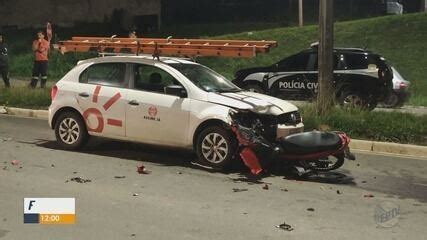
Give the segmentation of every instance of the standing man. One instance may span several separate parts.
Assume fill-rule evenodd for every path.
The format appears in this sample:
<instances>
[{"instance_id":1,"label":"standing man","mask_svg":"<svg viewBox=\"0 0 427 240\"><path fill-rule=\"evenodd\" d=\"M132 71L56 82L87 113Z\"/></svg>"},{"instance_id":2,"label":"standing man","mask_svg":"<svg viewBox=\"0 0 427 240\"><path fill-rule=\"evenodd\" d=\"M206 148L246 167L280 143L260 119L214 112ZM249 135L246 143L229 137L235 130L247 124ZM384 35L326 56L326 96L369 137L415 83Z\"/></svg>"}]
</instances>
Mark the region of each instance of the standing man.
<instances>
[{"instance_id":1,"label":"standing man","mask_svg":"<svg viewBox=\"0 0 427 240\"><path fill-rule=\"evenodd\" d=\"M47 79L48 61L48 53L50 45L48 41L45 38L44 32L42 31L38 31L37 34L37 39L33 41L32 45L32 49L34 53L34 57L35 59L33 67L32 75L32 79L30 85L31 88L35 88L37 85L38 79L41 75L41 88L44 88L46 84Z\"/></svg>"},{"instance_id":2,"label":"standing man","mask_svg":"<svg viewBox=\"0 0 427 240\"><path fill-rule=\"evenodd\" d=\"M5 45L3 35L4 34L0 33L0 73L2 77L6 88L9 88L10 86L9 78L8 63L8 52L6 44Z\"/></svg>"}]
</instances>

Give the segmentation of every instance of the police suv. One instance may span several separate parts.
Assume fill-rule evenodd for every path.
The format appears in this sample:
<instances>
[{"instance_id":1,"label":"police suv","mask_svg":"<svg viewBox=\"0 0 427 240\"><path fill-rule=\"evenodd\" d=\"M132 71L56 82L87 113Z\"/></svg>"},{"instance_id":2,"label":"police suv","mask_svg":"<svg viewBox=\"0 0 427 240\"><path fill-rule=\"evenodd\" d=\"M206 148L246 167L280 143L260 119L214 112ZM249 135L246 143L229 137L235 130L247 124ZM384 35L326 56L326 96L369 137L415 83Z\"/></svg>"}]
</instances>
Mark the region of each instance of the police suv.
<instances>
[{"instance_id":1,"label":"police suv","mask_svg":"<svg viewBox=\"0 0 427 240\"><path fill-rule=\"evenodd\" d=\"M286 101L265 95L242 90L219 74L204 66L184 59L160 57L157 61L150 56L112 56L85 60L80 62L53 87L51 93L52 102L49 108L49 125L54 129L57 141L63 148L72 150L84 146L90 135L164 146L194 149L201 161L210 166L220 168L229 164L237 152L237 142L230 128L231 123L230 112L241 111L250 112L252 116L246 120L262 122L269 131L271 137L275 139L303 131L303 124L297 107Z\"/></svg>"},{"instance_id":2,"label":"police suv","mask_svg":"<svg viewBox=\"0 0 427 240\"><path fill-rule=\"evenodd\" d=\"M392 81L393 77L392 69L380 55L362 49L352 48L334 48L334 76L333 83L335 91L335 96L339 104L357 106L370 109L375 108L378 102L383 101L391 92L393 85ZM243 88L255 92L268 94L280 98L290 100L311 100L316 97L318 86L318 49L316 44L310 48L282 60L271 66L243 69L236 72L234 83Z\"/></svg>"}]
</instances>

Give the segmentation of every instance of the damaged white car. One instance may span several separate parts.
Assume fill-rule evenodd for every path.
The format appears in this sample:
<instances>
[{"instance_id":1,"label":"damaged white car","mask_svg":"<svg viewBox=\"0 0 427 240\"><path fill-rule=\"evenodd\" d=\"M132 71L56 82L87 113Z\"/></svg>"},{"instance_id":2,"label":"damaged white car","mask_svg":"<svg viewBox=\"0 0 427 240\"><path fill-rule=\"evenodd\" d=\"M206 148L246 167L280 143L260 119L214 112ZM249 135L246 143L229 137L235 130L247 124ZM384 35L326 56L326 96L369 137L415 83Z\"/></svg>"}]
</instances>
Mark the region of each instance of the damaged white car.
<instances>
[{"instance_id":1,"label":"damaged white car","mask_svg":"<svg viewBox=\"0 0 427 240\"><path fill-rule=\"evenodd\" d=\"M230 127L230 111L245 111L251 113L248 120L262 121L266 134L272 140L303 131L303 123L297 107L283 100L268 96L242 90L219 74L206 67L188 60L177 58L161 58L154 61L151 56L113 56L85 60L80 62L53 87L51 93L52 103L49 109L49 124L55 131L57 141L61 147L72 150L84 146L90 135L157 145L193 149L203 163L216 168L221 168L230 164L237 152L238 142Z\"/></svg>"}]
</instances>

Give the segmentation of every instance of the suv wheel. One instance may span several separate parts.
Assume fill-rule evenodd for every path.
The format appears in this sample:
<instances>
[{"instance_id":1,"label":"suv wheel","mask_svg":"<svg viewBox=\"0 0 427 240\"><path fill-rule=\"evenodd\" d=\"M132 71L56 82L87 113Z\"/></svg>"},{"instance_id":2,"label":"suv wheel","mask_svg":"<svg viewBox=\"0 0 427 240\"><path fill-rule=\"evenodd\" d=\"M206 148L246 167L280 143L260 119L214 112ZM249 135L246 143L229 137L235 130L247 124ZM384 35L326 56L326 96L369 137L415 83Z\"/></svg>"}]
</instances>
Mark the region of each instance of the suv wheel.
<instances>
[{"instance_id":1,"label":"suv wheel","mask_svg":"<svg viewBox=\"0 0 427 240\"><path fill-rule=\"evenodd\" d=\"M401 103L403 103L397 94L393 92L394 93L390 93L390 95L384 100L383 105L384 107L389 108L397 108L402 106L403 104Z\"/></svg>"},{"instance_id":2,"label":"suv wheel","mask_svg":"<svg viewBox=\"0 0 427 240\"><path fill-rule=\"evenodd\" d=\"M224 169L230 166L232 162L235 152L237 146L236 141L234 137L231 132L221 127L216 126L212 126L207 128L200 133L197 139L196 151L198 158L202 164L205 164L216 169Z\"/></svg>"},{"instance_id":3,"label":"suv wheel","mask_svg":"<svg viewBox=\"0 0 427 240\"><path fill-rule=\"evenodd\" d=\"M342 92L340 99L339 97L339 104L347 108L356 108L354 107L364 108L368 107L368 102L364 95L359 92L353 91Z\"/></svg>"},{"instance_id":4,"label":"suv wheel","mask_svg":"<svg viewBox=\"0 0 427 240\"><path fill-rule=\"evenodd\" d=\"M82 147L87 141L89 136L84 122L82 118L79 114L72 112L63 112L58 118L55 125L55 134L57 142L61 148L68 150L74 150Z\"/></svg>"},{"instance_id":5,"label":"suv wheel","mask_svg":"<svg viewBox=\"0 0 427 240\"><path fill-rule=\"evenodd\" d=\"M247 84L249 85L245 85L244 88L245 89L248 91L252 92L261 93L262 93L262 94L266 92L259 86L255 84Z\"/></svg>"}]
</instances>

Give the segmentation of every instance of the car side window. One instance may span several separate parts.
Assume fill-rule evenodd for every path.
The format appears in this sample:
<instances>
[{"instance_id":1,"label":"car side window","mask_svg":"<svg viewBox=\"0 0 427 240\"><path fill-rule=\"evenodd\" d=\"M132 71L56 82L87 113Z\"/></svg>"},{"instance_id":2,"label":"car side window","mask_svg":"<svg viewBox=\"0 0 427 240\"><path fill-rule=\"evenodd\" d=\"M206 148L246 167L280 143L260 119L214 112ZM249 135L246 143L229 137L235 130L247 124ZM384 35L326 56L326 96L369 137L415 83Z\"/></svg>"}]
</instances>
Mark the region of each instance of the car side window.
<instances>
[{"instance_id":1,"label":"car side window","mask_svg":"<svg viewBox=\"0 0 427 240\"><path fill-rule=\"evenodd\" d=\"M126 63L101 63L95 64L90 66L80 75L79 80L80 83L85 83L117 87L127 87L127 83L125 75L126 71Z\"/></svg>"},{"instance_id":2,"label":"car side window","mask_svg":"<svg viewBox=\"0 0 427 240\"><path fill-rule=\"evenodd\" d=\"M368 67L368 55L362 54L346 54L345 56L346 68L349 69L367 69Z\"/></svg>"},{"instance_id":3,"label":"car side window","mask_svg":"<svg viewBox=\"0 0 427 240\"><path fill-rule=\"evenodd\" d=\"M151 65L135 64L134 67L134 88L140 90L161 93L165 93L164 88L171 85L177 85L182 86L174 77L165 71L157 67Z\"/></svg>"},{"instance_id":4,"label":"car side window","mask_svg":"<svg viewBox=\"0 0 427 240\"><path fill-rule=\"evenodd\" d=\"M316 53L311 53L309 56L307 68L307 71L317 71L318 69L318 54ZM338 54L334 53L334 57L333 62L334 66L333 67L334 70L341 70L342 68L342 64L343 58L341 54Z\"/></svg>"},{"instance_id":5,"label":"car side window","mask_svg":"<svg viewBox=\"0 0 427 240\"><path fill-rule=\"evenodd\" d=\"M301 53L303 54L297 54L282 60L278 63L278 67L280 71L304 71L306 70L310 54L306 53Z\"/></svg>"}]
</instances>

